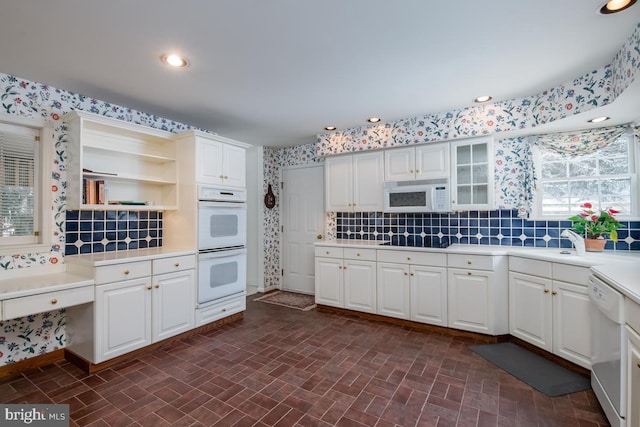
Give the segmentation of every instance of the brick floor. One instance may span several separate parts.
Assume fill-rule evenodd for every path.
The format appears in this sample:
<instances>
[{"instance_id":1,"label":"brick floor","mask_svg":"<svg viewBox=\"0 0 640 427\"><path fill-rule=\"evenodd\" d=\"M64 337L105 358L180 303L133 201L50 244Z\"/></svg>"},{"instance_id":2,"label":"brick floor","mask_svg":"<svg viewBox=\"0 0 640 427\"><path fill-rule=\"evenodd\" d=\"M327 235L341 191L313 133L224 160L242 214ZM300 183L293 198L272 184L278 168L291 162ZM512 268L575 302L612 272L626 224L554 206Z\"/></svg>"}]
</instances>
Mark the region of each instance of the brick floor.
<instances>
[{"instance_id":1,"label":"brick floor","mask_svg":"<svg viewBox=\"0 0 640 427\"><path fill-rule=\"evenodd\" d=\"M472 339L445 335L338 314L309 311L305 312L254 301L249 297L244 319L177 342L93 375L87 375L73 365L63 361L23 374L0 380L0 401L6 403L65 403L70 405L72 425L83 426L333 426L563 426L588 426L609 425L591 390L553 398L544 395L506 373L469 350L469 346L477 343Z\"/></svg>"}]
</instances>

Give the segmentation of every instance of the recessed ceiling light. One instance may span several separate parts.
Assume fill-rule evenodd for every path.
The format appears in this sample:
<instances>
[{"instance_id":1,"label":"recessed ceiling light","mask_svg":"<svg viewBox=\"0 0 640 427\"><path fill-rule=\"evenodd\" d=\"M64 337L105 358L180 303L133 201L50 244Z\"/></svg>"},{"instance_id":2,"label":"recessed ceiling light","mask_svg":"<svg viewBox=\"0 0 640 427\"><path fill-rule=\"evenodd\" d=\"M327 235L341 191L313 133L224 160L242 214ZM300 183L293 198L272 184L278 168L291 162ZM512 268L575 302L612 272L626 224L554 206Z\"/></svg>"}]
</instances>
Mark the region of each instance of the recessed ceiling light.
<instances>
[{"instance_id":1,"label":"recessed ceiling light","mask_svg":"<svg viewBox=\"0 0 640 427\"><path fill-rule=\"evenodd\" d=\"M169 55L165 55L161 58L164 63L177 68L184 68L188 66L188 61L184 58L178 55L174 54L167 54Z\"/></svg>"},{"instance_id":2,"label":"recessed ceiling light","mask_svg":"<svg viewBox=\"0 0 640 427\"><path fill-rule=\"evenodd\" d=\"M610 119L610 117L605 116L601 116L599 117L598 117L588 120L589 123L598 123L603 122Z\"/></svg>"},{"instance_id":3,"label":"recessed ceiling light","mask_svg":"<svg viewBox=\"0 0 640 427\"><path fill-rule=\"evenodd\" d=\"M600 14L611 14L615 13L620 12L630 7L635 4L637 0L609 0L600 10Z\"/></svg>"},{"instance_id":4,"label":"recessed ceiling light","mask_svg":"<svg viewBox=\"0 0 640 427\"><path fill-rule=\"evenodd\" d=\"M367 121L371 123L377 123L381 121L381 118L376 117L372 117L367 120Z\"/></svg>"},{"instance_id":5,"label":"recessed ceiling light","mask_svg":"<svg viewBox=\"0 0 640 427\"><path fill-rule=\"evenodd\" d=\"M328 131L333 131L337 129L336 126L326 126L324 129Z\"/></svg>"},{"instance_id":6,"label":"recessed ceiling light","mask_svg":"<svg viewBox=\"0 0 640 427\"><path fill-rule=\"evenodd\" d=\"M479 103L483 103L491 100L492 98L492 97L488 95L483 95L485 96L480 96L474 99L474 102Z\"/></svg>"}]
</instances>

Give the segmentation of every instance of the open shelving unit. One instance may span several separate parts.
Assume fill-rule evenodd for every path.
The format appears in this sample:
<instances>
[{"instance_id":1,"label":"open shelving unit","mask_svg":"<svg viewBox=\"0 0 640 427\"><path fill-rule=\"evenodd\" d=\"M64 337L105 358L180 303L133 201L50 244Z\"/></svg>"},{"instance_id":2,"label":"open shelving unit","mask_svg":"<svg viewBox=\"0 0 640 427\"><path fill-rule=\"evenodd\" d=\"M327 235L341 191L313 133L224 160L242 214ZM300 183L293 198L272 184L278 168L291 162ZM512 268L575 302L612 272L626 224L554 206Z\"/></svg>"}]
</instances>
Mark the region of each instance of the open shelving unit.
<instances>
[{"instance_id":1,"label":"open shelving unit","mask_svg":"<svg viewBox=\"0 0 640 427\"><path fill-rule=\"evenodd\" d=\"M176 142L173 133L80 111L73 111L63 117L68 129L67 209L156 210L172 210L177 208L177 161ZM102 203L98 203L96 197L88 197L85 191L86 181L93 183L99 181L103 182ZM124 202L121 204L111 204L115 202Z\"/></svg>"}]
</instances>

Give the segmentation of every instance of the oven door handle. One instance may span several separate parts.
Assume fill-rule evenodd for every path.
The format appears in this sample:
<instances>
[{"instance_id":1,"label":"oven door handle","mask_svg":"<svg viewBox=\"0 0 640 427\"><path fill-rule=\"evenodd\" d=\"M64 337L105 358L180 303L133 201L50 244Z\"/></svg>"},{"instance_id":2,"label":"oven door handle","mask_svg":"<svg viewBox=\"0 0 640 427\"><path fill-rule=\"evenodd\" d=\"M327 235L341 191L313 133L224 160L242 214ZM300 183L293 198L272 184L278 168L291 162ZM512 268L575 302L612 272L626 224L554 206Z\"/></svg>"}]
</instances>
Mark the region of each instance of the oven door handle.
<instances>
[{"instance_id":1,"label":"oven door handle","mask_svg":"<svg viewBox=\"0 0 640 427\"><path fill-rule=\"evenodd\" d=\"M246 209L246 202L234 201L221 202L219 201L202 201L202 200L198 202L199 204L199 208L225 208L242 209Z\"/></svg>"},{"instance_id":2,"label":"oven door handle","mask_svg":"<svg viewBox=\"0 0 640 427\"><path fill-rule=\"evenodd\" d=\"M216 259L235 256L243 254L246 254L247 250L245 249L235 249L233 250L226 250L209 252L199 253L199 259L204 260L218 258Z\"/></svg>"}]
</instances>

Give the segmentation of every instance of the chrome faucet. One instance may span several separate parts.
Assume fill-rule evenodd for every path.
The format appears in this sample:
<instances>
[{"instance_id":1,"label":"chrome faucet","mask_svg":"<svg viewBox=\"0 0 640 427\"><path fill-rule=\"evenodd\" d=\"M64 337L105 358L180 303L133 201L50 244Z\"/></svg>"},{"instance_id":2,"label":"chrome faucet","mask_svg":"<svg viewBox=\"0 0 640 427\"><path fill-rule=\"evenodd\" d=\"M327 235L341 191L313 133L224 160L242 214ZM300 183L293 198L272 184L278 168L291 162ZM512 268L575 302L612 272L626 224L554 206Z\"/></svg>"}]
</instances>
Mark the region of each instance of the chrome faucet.
<instances>
[{"instance_id":1,"label":"chrome faucet","mask_svg":"<svg viewBox=\"0 0 640 427\"><path fill-rule=\"evenodd\" d=\"M572 242L575 247L577 256L585 256L585 247L584 238L573 231L568 229L562 230L561 237L567 238Z\"/></svg>"}]
</instances>

